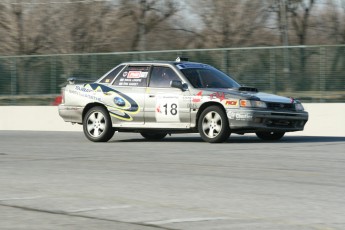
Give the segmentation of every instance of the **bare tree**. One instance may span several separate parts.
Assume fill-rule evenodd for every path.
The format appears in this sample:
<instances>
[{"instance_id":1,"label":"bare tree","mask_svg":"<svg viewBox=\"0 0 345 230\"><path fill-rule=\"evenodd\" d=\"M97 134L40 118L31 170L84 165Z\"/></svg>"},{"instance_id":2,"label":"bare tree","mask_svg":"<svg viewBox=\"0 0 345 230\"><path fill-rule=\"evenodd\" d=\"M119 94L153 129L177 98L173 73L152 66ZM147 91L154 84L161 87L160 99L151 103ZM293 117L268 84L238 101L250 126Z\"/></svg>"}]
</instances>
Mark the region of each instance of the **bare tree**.
<instances>
[{"instance_id":1,"label":"bare tree","mask_svg":"<svg viewBox=\"0 0 345 230\"><path fill-rule=\"evenodd\" d=\"M18 54L23 53L25 48L24 29L24 11L21 4L21 0L16 0L15 2L5 1L0 4L0 39L4 41L1 45L0 50L6 54Z\"/></svg>"},{"instance_id":2,"label":"bare tree","mask_svg":"<svg viewBox=\"0 0 345 230\"><path fill-rule=\"evenodd\" d=\"M324 42L327 42L331 44L345 44L345 0L341 0L338 2L336 2L332 0L328 0L324 10L320 16L317 22L321 26L325 36L323 36L324 38Z\"/></svg>"},{"instance_id":3,"label":"bare tree","mask_svg":"<svg viewBox=\"0 0 345 230\"><path fill-rule=\"evenodd\" d=\"M327 42L331 44L345 44L345 0L336 1L329 0L324 7L325 9L320 16L318 22L321 26L322 32L318 34L322 36L323 42ZM345 69L345 59L344 55L345 51L345 47L329 47L327 54L330 64L326 67L333 75L329 76L333 84L328 85L329 89L341 89L340 87L345 85L345 79L342 73L344 73Z\"/></svg>"},{"instance_id":4,"label":"bare tree","mask_svg":"<svg viewBox=\"0 0 345 230\"><path fill-rule=\"evenodd\" d=\"M3 54L10 54L12 49L13 43L13 34L11 30L12 25L11 24L11 18L9 4L5 2L1 2L0 5L0 55Z\"/></svg>"},{"instance_id":5,"label":"bare tree","mask_svg":"<svg viewBox=\"0 0 345 230\"><path fill-rule=\"evenodd\" d=\"M203 0L195 2L195 1L190 2L195 14L197 14L199 19L199 30L191 31L195 38L190 39L197 44L198 48L222 48L265 45L271 45L276 43L276 39L266 26L266 22L269 15L266 10L265 5L260 1L256 1L244 0L240 1L236 0ZM216 63L226 72L231 72L239 76L241 71L250 67L245 65L253 65L261 61L261 60L252 56L254 60L250 61L242 62L243 55L237 55L235 51L225 51L218 57L213 56L207 57L214 62L221 59L223 63Z\"/></svg>"},{"instance_id":6,"label":"bare tree","mask_svg":"<svg viewBox=\"0 0 345 230\"><path fill-rule=\"evenodd\" d=\"M157 29L159 25L171 18L178 11L178 7L176 3L172 0L161 1L157 0L121 0L120 20L126 21L125 26L130 25L127 31L126 35L131 38L130 50L146 50L150 47L149 42L146 38L153 30Z\"/></svg>"},{"instance_id":7,"label":"bare tree","mask_svg":"<svg viewBox=\"0 0 345 230\"><path fill-rule=\"evenodd\" d=\"M288 30L289 41L289 45L293 44L304 45L312 42L315 38L308 39L308 35L313 30L317 29L317 19L316 15L320 13L320 9L317 9L317 0L268 0L268 11L277 15L272 18L276 18L277 22L276 24L280 31L281 37L282 42L283 40L284 30ZM286 22L282 21L286 20Z\"/></svg>"},{"instance_id":8,"label":"bare tree","mask_svg":"<svg viewBox=\"0 0 345 230\"><path fill-rule=\"evenodd\" d=\"M0 46L8 54L34 54L39 53L46 49L47 47L43 45L43 41L48 38L47 33L49 34L57 28L52 29L54 25L50 24L52 16L51 12L43 11L40 4L33 7L28 4L25 4L20 0L10 1L0 4L1 9L0 13L1 21L0 30L2 30L1 34L5 34L8 42Z\"/></svg>"},{"instance_id":9,"label":"bare tree","mask_svg":"<svg viewBox=\"0 0 345 230\"><path fill-rule=\"evenodd\" d=\"M294 0L296 1L292 1L288 2L287 7L288 7L288 11L291 15L291 19L292 27L298 39L298 44L303 45L305 45L307 40L307 33L311 26L310 25L311 21L310 19L312 11L315 5L315 0L307 0L309 1L301 0Z\"/></svg>"},{"instance_id":10,"label":"bare tree","mask_svg":"<svg viewBox=\"0 0 345 230\"><path fill-rule=\"evenodd\" d=\"M223 47L228 47L258 44L265 43L256 36L263 30L268 15L265 10L264 5L259 1L252 1L246 0L242 1L230 0L203 0L196 2L190 2L197 11L202 22L203 32L200 36L203 36L203 40L209 44L208 46Z\"/></svg>"},{"instance_id":11,"label":"bare tree","mask_svg":"<svg viewBox=\"0 0 345 230\"><path fill-rule=\"evenodd\" d=\"M312 17L313 9L316 13L316 0L272 0L269 9L269 11L274 13L277 20L277 27L279 28L281 39L283 45L290 45L294 44L301 45L306 45L314 39L308 37L312 31L316 29L315 21ZM288 74L288 78L298 78L294 81L299 87L303 88L307 81L309 81L308 75L306 71L307 61L314 53L312 52L308 52L304 49L299 49L297 56L298 63L290 61L293 54L288 51L288 49L284 49L284 59L286 74L292 69L297 69L289 67L292 64L299 65L300 73Z\"/></svg>"}]
</instances>

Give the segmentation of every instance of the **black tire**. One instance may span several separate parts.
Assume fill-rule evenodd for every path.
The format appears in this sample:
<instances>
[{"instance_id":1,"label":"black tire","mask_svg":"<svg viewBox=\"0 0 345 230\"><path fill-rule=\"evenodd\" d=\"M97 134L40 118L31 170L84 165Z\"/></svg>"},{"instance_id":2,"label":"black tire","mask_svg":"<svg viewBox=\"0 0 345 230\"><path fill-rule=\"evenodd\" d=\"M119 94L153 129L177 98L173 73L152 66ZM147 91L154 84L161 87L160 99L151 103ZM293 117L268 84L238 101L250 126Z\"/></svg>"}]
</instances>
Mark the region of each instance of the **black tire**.
<instances>
[{"instance_id":1,"label":"black tire","mask_svg":"<svg viewBox=\"0 0 345 230\"><path fill-rule=\"evenodd\" d=\"M201 114L198 121L198 128L201 138L205 141L211 143L219 143L223 142L229 138L230 134L230 129L227 116L226 115L223 109L218 106L210 106L205 109Z\"/></svg>"},{"instance_id":2,"label":"black tire","mask_svg":"<svg viewBox=\"0 0 345 230\"><path fill-rule=\"evenodd\" d=\"M112 126L111 119L109 115L109 113L104 107L100 106L95 106L90 109L86 114L83 121L83 130L86 137L90 140L94 142L106 142L111 139L114 134L115 130Z\"/></svg>"},{"instance_id":3,"label":"black tire","mask_svg":"<svg viewBox=\"0 0 345 230\"><path fill-rule=\"evenodd\" d=\"M272 141L279 140L284 136L285 132L258 132L256 133L257 137L258 137L263 140L268 141Z\"/></svg>"},{"instance_id":4,"label":"black tire","mask_svg":"<svg viewBox=\"0 0 345 230\"><path fill-rule=\"evenodd\" d=\"M155 140L158 141L156 140L161 140L165 138L167 135L167 133L163 133L149 132L142 132L140 133L145 139L153 141Z\"/></svg>"}]
</instances>

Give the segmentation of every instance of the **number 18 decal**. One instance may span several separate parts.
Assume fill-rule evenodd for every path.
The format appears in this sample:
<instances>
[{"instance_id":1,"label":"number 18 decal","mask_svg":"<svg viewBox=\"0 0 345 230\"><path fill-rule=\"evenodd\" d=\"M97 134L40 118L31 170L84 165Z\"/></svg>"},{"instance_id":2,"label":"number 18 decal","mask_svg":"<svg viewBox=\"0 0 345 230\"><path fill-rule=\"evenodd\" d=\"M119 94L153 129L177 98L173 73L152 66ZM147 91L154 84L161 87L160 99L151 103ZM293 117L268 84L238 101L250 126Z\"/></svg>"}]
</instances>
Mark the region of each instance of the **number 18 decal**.
<instances>
[{"instance_id":1,"label":"number 18 decal","mask_svg":"<svg viewBox=\"0 0 345 230\"><path fill-rule=\"evenodd\" d=\"M156 105L156 110L155 112L156 116L156 120L159 122L170 122L179 121L179 113L178 98L176 97L163 97L161 98L157 98Z\"/></svg>"}]
</instances>

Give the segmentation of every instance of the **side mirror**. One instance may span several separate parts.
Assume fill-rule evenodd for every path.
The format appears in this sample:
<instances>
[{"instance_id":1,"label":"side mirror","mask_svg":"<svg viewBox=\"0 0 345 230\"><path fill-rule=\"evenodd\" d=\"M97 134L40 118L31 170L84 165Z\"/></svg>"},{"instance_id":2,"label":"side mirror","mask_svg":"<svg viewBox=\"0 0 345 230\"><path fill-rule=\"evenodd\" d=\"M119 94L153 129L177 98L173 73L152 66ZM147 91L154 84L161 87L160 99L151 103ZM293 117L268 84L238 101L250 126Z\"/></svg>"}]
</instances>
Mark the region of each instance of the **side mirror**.
<instances>
[{"instance_id":1,"label":"side mirror","mask_svg":"<svg viewBox=\"0 0 345 230\"><path fill-rule=\"evenodd\" d=\"M177 88L182 90L183 91L187 91L188 89L188 85L186 83L182 83L182 81L177 80L173 80L170 82L170 86L173 88Z\"/></svg>"}]
</instances>

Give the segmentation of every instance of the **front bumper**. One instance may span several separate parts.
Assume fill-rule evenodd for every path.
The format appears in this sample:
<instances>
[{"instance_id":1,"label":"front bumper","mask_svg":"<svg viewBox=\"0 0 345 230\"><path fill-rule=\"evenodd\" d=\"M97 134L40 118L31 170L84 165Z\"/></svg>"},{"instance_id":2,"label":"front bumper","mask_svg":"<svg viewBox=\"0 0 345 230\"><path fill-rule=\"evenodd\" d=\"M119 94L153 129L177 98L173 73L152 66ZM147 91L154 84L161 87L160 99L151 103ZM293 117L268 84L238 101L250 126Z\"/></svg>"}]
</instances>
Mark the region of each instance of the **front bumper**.
<instances>
[{"instance_id":1,"label":"front bumper","mask_svg":"<svg viewBox=\"0 0 345 230\"><path fill-rule=\"evenodd\" d=\"M268 110L234 109L229 109L226 111L229 122L230 127L233 132L244 133L250 132L269 131L289 132L298 131L302 131L305 125L308 120L308 112L302 111L298 112L290 111L274 111Z\"/></svg>"},{"instance_id":2,"label":"front bumper","mask_svg":"<svg viewBox=\"0 0 345 230\"><path fill-rule=\"evenodd\" d=\"M60 104L58 107L59 115L65 120L63 121L77 123L82 123L82 115L84 108L85 107L77 106L67 106L64 104Z\"/></svg>"}]
</instances>

